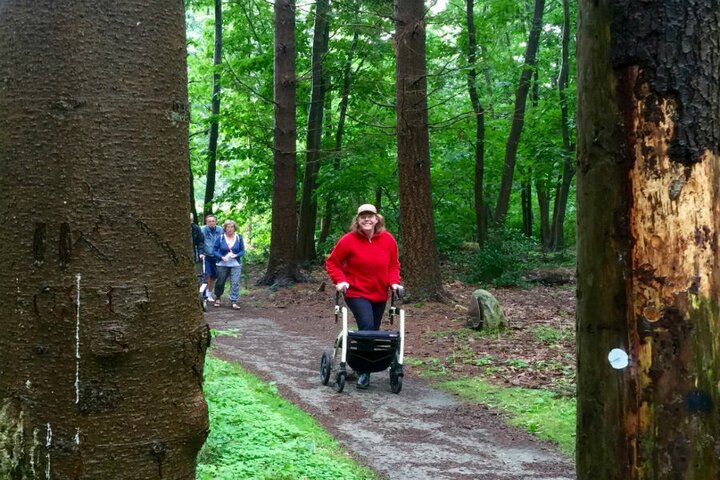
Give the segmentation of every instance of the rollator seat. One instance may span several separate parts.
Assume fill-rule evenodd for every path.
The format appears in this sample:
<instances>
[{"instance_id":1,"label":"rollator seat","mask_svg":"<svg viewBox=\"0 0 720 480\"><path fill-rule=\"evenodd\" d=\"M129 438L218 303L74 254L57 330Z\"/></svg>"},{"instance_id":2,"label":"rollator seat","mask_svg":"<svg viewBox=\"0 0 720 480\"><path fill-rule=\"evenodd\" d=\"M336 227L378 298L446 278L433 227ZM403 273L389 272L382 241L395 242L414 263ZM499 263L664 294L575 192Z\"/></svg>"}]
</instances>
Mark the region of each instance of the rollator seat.
<instances>
[{"instance_id":1,"label":"rollator seat","mask_svg":"<svg viewBox=\"0 0 720 480\"><path fill-rule=\"evenodd\" d=\"M395 339L399 338L399 332L395 331L384 331L364 330L362 331L348 331L348 337L355 339Z\"/></svg>"}]
</instances>

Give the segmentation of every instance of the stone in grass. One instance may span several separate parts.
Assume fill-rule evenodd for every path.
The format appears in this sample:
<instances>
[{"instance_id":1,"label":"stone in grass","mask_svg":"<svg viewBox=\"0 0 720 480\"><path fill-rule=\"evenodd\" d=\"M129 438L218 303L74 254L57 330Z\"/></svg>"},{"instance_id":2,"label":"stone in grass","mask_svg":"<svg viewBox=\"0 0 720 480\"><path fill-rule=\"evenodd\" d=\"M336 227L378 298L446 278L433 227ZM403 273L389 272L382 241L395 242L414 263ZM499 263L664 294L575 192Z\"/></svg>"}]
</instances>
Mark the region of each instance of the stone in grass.
<instances>
[{"instance_id":1,"label":"stone in grass","mask_svg":"<svg viewBox=\"0 0 720 480\"><path fill-rule=\"evenodd\" d=\"M468 327L479 330L501 330L507 328L507 323L501 306L497 299L489 292L482 289L473 291L468 312Z\"/></svg>"}]
</instances>

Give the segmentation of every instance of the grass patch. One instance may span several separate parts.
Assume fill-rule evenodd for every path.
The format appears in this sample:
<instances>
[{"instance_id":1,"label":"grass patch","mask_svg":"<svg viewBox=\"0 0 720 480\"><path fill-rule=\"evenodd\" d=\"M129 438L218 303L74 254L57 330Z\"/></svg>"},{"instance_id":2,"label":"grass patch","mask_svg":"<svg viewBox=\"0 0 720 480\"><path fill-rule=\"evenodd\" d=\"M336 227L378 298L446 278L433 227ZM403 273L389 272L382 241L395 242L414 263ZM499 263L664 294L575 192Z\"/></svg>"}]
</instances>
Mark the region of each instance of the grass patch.
<instances>
[{"instance_id":1,"label":"grass patch","mask_svg":"<svg viewBox=\"0 0 720 480\"><path fill-rule=\"evenodd\" d=\"M532 332L537 339L547 344L554 344L567 341L573 339L573 332L569 330L564 330L546 326L539 326L534 328Z\"/></svg>"},{"instance_id":2,"label":"grass patch","mask_svg":"<svg viewBox=\"0 0 720 480\"><path fill-rule=\"evenodd\" d=\"M297 407L279 396L274 385L264 383L238 366L207 355L205 367L205 393L209 408L211 432L198 458L197 480L232 480L255 479L263 480L330 479L374 480L378 477L369 469L354 462L340 446L314 419Z\"/></svg>"},{"instance_id":3,"label":"grass patch","mask_svg":"<svg viewBox=\"0 0 720 480\"><path fill-rule=\"evenodd\" d=\"M453 392L468 400L490 406L510 415L508 423L526 430L540 438L553 441L557 443L561 451L570 456L575 454L575 445L576 402L574 398L558 397L547 391L518 388L504 388L491 385L483 380L475 378L471 379L438 383L437 386Z\"/></svg>"}]
</instances>

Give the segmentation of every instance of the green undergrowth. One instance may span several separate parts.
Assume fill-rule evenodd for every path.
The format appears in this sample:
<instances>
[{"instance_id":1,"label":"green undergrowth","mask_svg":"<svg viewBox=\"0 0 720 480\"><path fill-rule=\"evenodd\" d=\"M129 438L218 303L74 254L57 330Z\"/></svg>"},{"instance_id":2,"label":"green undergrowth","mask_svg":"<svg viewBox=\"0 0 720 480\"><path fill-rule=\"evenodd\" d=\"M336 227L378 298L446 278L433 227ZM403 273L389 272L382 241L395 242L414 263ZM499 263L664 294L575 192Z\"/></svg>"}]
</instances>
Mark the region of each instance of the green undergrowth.
<instances>
[{"instance_id":1,"label":"green undergrowth","mask_svg":"<svg viewBox=\"0 0 720 480\"><path fill-rule=\"evenodd\" d=\"M310 416L278 395L274 385L264 383L238 366L207 355L205 367L205 393L209 408L210 420L210 434L198 458L197 480L239 480L248 479L271 480L331 479L376 480L376 476L371 470L354 462L332 437Z\"/></svg>"},{"instance_id":2,"label":"green undergrowth","mask_svg":"<svg viewBox=\"0 0 720 480\"><path fill-rule=\"evenodd\" d=\"M575 444L576 402L574 398L555 396L552 392L541 390L527 389L515 387L507 388L492 385L479 378L440 382L435 385L452 392L467 400L486 405L508 414L508 423L528 431L541 439L550 440L557 443L561 451L570 456L574 456Z\"/></svg>"}]
</instances>

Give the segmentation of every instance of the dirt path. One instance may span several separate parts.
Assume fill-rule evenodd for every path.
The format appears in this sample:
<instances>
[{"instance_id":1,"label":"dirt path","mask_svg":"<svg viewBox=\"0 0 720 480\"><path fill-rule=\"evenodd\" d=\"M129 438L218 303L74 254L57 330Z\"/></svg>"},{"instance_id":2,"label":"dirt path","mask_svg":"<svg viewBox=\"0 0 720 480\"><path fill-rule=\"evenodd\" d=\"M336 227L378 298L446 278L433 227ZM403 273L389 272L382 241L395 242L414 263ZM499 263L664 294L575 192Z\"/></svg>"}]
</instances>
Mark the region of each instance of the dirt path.
<instances>
[{"instance_id":1,"label":"dirt path","mask_svg":"<svg viewBox=\"0 0 720 480\"><path fill-rule=\"evenodd\" d=\"M310 332L296 327L307 319L294 317L286 310L275 313L271 308L255 309L251 302L245 302L240 312L215 307L206 317L212 328L221 331L236 331L236 336L218 335L215 340L213 354L223 359L239 363L265 380L275 382L282 395L311 414L333 434L358 459L388 479L440 480L445 479L486 479L490 480L529 479L562 480L576 478L572 463L553 448L523 432L503 424L496 414L482 407L464 403L452 395L432 389L422 379L406 376L402 392L397 395L391 393L387 373L373 374L370 388L362 392L349 381L344 392L339 394L319 381L319 360L323 350L331 346L337 328L330 319L324 327Z\"/></svg>"}]
</instances>

